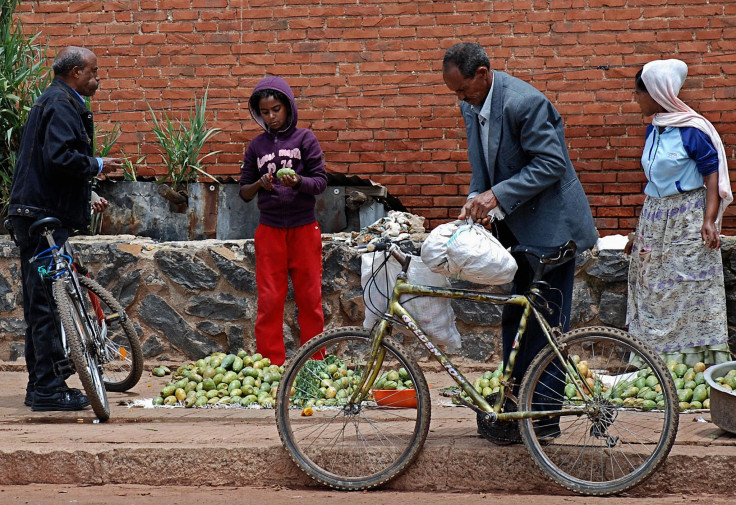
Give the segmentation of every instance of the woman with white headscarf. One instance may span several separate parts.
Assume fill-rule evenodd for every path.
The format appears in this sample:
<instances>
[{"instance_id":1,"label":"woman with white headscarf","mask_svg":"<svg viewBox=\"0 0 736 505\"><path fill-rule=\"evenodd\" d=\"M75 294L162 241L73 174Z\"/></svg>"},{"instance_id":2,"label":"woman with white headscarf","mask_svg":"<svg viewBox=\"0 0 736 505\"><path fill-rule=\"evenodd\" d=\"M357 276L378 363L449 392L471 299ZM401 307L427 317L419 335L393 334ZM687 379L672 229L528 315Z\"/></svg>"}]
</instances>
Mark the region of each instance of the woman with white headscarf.
<instances>
[{"instance_id":1,"label":"woman with white headscarf","mask_svg":"<svg viewBox=\"0 0 736 505\"><path fill-rule=\"evenodd\" d=\"M648 62L636 76L636 96L644 117L652 116L652 124L647 127L645 145L641 160L648 183L645 188L646 197L636 232L627 245L626 252L631 254L627 316L629 332L651 345L666 361L673 359L691 366L698 362L713 364L730 360L728 345L724 282L720 245L720 227L724 209L733 200L724 149L720 137L711 123L680 100L677 96L687 75L687 65L679 60L671 59Z\"/></svg>"}]
</instances>

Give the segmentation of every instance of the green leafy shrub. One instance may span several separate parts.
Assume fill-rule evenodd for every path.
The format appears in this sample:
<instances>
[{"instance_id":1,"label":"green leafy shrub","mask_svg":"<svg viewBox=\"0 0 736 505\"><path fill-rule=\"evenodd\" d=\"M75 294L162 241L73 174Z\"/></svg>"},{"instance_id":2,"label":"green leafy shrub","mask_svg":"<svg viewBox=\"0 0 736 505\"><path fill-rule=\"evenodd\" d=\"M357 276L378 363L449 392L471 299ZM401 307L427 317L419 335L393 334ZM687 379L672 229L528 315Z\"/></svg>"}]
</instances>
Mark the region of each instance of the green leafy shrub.
<instances>
[{"instance_id":1,"label":"green leafy shrub","mask_svg":"<svg viewBox=\"0 0 736 505\"><path fill-rule=\"evenodd\" d=\"M203 160L220 152L213 151L201 156L201 152L206 142L215 136L221 130L217 128L207 128L206 117L207 90L201 102L195 98L187 120L173 119L162 111L160 120L149 104L152 120L146 122L154 133L168 173L157 182L161 183L168 182L172 184L174 192L184 188L188 182L196 182L198 175L208 177L218 182L215 178L206 172L202 167Z\"/></svg>"},{"instance_id":2,"label":"green leafy shrub","mask_svg":"<svg viewBox=\"0 0 736 505\"><path fill-rule=\"evenodd\" d=\"M24 34L21 21L12 17L21 0L0 0L0 132L3 136L0 140L0 212L4 213L7 208L15 161L20 143L23 125L34 102L50 83L51 73L49 68L43 65L48 46L38 43L39 33L29 37Z\"/></svg>"}]
</instances>

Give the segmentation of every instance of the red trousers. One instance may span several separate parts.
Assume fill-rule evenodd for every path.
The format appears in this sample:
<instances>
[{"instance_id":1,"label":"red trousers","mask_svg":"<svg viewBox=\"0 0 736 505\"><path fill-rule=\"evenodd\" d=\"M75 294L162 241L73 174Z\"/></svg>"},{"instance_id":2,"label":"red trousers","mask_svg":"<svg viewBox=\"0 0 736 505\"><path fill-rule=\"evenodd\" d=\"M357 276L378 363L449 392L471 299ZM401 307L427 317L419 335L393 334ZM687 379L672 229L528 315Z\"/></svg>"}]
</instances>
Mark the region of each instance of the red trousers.
<instances>
[{"instance_id":1,"label":"red trousers","mask_svg":"<svg viewBox=\"0 0 736 505\"><path fill-rule=\"evenodd\" d=\"M298 314L297 319L300 331L300 342L303 344L323 331L324 323L321 296L322 262L322 250L321 233L318 224L314 223L292 228L277 228L259 224L255 234L256 277L258 296L255 328L257 351L271 360L272 364L281 365L285 362L285 350L283 328L284 306L288 290L288 277L291 277Z\"/></svg>"}]
</instances>

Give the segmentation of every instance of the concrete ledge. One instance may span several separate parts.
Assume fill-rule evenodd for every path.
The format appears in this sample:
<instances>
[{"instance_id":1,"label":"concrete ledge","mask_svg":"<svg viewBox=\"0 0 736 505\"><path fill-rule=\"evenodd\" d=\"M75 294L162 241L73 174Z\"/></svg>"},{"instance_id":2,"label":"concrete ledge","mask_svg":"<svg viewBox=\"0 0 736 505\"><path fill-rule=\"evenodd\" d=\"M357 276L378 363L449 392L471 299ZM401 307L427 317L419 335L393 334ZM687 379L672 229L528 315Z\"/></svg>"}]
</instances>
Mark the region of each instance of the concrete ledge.
<instances>
[{"instance_id":1,"label":"concrete ledge","mask_svg":"<svg viewBox=\"0 0 736 505\"><path fill-rule=\"evenodd\" d=\"M92 411L37 413L22 405L25 374L14 372L0 372L0 380L5 386L0 394L0 480L3 485L28 484L71 484L210 485L214 486L271 485L314 486L313 482L296 467L282 447L273 418L274 410L161 408L149 409L126 406L131 399L152 397L165 381L147 374L131 393L109 395L112 408L111 422L96 424ZM405 491L456 491L570 494L539 472L523 445L499 447L477 436L475 416L469 409L440 405L435 397L429 437L419 458L406 472L385 487ZM682 415L676 444L664 466L649 480L628 494L639 496L653 496L665 493L736 495L730 479L736 464L736 438L708 422L708 413ZM434 386L433 395L444 385L444 376L429 371L428 378Z\"/></svg>"}]
</instances>

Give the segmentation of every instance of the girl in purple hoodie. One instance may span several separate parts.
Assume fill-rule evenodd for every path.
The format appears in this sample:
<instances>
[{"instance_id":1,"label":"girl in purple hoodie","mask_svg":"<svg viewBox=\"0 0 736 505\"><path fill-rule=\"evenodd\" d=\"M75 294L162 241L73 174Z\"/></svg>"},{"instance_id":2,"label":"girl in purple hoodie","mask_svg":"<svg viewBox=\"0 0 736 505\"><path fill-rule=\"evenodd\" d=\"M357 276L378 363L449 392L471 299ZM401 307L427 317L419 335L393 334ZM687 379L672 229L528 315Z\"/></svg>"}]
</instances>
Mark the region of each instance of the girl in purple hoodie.
<instances>
[{"instance_id":1,"label":"girl in purple hoodie","mask_svg":"<svg viewBox=\"0 0 736 505\"><path fill-rule=\"evenodd\" d=\"M293 93L288 84L280 77L266 77L257 84L248 102L251 115L265 131L250 142L244 156L240 180L240 196L247 202L258 194L259 224L255 233L256 277L258 296L255 330L257 351L277 365L282 365L286 361L283 331L283 316L289 275L292 281L297 308L301 345L323 331L324 321L321 299L322 253L321 232L315 216L315 197L325 190L327 182L322 151L316 136L309 129L297 128L298 113Z\"/></svg>"}]
</instances>

